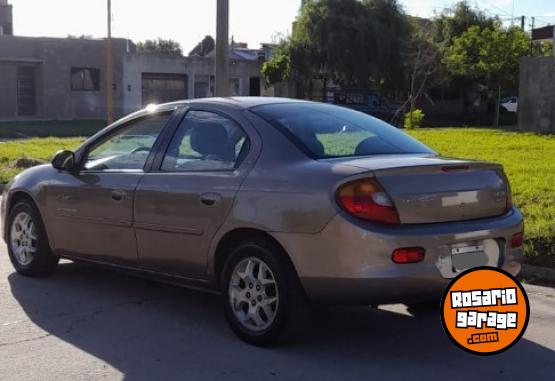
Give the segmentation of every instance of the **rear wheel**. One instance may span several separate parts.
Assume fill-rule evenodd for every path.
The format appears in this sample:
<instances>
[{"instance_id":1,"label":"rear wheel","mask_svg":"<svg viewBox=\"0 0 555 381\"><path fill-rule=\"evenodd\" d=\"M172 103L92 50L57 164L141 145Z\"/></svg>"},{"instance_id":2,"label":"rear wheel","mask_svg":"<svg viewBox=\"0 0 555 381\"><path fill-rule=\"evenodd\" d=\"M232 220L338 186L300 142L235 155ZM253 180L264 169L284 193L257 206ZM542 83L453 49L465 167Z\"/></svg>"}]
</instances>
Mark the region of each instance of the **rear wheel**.
<instances>
[{"instance_id":1,"label":"rear wheel","mask_svg":"<svg viewBox=\"0 0 555 381\"><path fill-rule=\"evenodd\" d=\"M18 273L28 276L44 276L52 274L55 270L59 260L51 251L49 245L43 223L39 213L31 202L23 201L18 203L11 209L8 220L8 251L11 262Z\"/></svg>"},{"instance_id":2,"label":"rear wheel","mask_svg":"<svg viewBox=\"0 0 555 381\"><path fill-rule=\"evenodd\" d=\"M251 344L260 346L269 345L282 338L287 338L298 332L302 322L306 316L306 300L296 274L290 263L285 258L280 248L270 242L263 240L253 240L242 244L231 253L224 267L222 278L222 290L226 319L235 333L243 340Z\"/></svg>"}]
</instances>

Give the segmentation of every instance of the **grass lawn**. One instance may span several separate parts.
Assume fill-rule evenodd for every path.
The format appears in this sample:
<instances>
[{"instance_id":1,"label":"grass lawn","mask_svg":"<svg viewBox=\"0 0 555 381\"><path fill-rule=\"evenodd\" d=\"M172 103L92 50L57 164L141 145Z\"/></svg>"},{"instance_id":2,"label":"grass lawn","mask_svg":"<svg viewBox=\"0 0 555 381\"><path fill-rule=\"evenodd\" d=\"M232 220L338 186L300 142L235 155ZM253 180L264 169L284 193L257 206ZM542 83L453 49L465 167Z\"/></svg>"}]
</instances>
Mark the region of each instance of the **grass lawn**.
<instances>
[{"instance_id":1,"label":"grass lawn","mask_svg":"<svg viewBox=\"0 0 555 381\"><path fill-rule=\"evenodd\" d=\"M423 129L410 131L411 134L445 156L493 161L503 164L512 184L514 203L524 212L526 219L526 251L530 262L555 267L555 136L549 136L489 129L442 128L443 129ZM0 182L6 182L20 170L7 167L16 159L23 156L48 161L57 150L75 148L85 138L44 138L5 142L0 144Z\"/></svg>"},{"instance_id":2,"label":"grass lawn","mask_svg":"<svg viewBox=\"0 0 555 381\"><path fill-rule=\"evenodd\" d=\"M19 158L24 157L31 158L47 162L51 160L53 156L58 150L67 149L74 149L85 139L81 137L75 138L56 138L50 137L48 138L37 138L0 142L0 183L5 183L22 170L18 168L13 167L13 162Z\"/></svg>"}]
</instances>

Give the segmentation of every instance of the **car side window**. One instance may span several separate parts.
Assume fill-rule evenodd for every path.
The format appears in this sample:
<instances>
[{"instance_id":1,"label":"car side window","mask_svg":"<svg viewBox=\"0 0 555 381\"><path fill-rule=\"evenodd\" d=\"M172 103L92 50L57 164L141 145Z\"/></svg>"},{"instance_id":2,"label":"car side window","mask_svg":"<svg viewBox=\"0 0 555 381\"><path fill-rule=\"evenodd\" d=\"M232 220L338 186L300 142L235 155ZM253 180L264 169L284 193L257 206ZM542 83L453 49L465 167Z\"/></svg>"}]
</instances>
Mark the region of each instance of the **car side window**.
<instances>
[{"instance_id":1,"label":"car side window","mask_svg":"<svg viewBox=\"0 0 555 381\"><path fill-rule=\"evenodd\" d=\"M203 111L190 111L182 121L170 143L162 164L162 171L206 171L233 170L247 151L249 142L245 133L234 121L215 113Z\"/></svg>"},{"instance_id":2,"label":"car side window","mask_svg":"<svg viewBox=\"0 0 555 381\"><path fill-rule=\"evenodd\" d=\"M131 122L125 127L98 144L89 152L84 161L83 170L101 171L134 170L142 170L157 138L162 129L171 117L172 112L165 112Z\"/></svg>"}]
</instances>

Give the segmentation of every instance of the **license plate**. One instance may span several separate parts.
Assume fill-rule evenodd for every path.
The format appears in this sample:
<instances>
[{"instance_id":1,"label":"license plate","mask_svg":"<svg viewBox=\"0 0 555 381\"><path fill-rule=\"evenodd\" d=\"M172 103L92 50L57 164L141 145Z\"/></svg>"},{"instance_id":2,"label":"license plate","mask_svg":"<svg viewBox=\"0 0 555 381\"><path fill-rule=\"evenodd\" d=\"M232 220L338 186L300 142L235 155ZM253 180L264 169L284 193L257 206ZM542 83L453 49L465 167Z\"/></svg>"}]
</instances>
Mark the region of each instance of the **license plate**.
<instances>
[{"instance_id":1,"label":"license plate","mask_svg":"<svg viewBox=\"0 0 555 381\"><path fill-rule=\"evenodd\" d=\"M452 264L455 269L460 270L464 270L476 267L485 266L489 263L489 258L485 251L485 247L482 245L471 245L473 246L455 247L451 248L451 254Z\"/></svg>"}]
</instances>

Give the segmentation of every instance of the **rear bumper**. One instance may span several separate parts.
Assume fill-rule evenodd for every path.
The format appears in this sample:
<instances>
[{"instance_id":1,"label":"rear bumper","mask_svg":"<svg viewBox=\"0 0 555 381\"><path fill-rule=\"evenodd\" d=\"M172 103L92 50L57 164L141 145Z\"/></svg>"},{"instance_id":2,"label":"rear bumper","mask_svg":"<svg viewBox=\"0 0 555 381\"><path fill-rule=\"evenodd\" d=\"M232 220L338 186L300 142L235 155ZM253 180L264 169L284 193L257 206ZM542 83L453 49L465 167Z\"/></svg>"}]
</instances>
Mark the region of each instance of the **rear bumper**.
<instances>
[{"instance_id":1,"label":"rear bumper","mask_svg":"<svg viewBox=\"0 0 555 381\"><path fill-rule=\"evenodd\" d=\"M451 247L455 245L495 240L499 248L492 265L504 269L515 276L520 271L523 253L521 248L513 249L509 247L512 235L523 231L523 219L519 210L515 208L505 216L475 221L394 227L387 227L364 223L340 213L319 234L291 234L279 233L273 234L290 255L306 293L312 300L348 304L382 304L403 302L407 303L439 297L449 282L461 272L454 271L450 261ZM392 262L391 255L394 250L403 247L423 247L426 251L425 261L416 264L399 265Z\"/></svg>"}]
</instances>

